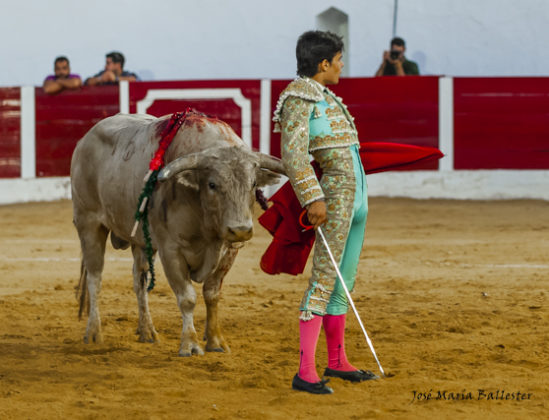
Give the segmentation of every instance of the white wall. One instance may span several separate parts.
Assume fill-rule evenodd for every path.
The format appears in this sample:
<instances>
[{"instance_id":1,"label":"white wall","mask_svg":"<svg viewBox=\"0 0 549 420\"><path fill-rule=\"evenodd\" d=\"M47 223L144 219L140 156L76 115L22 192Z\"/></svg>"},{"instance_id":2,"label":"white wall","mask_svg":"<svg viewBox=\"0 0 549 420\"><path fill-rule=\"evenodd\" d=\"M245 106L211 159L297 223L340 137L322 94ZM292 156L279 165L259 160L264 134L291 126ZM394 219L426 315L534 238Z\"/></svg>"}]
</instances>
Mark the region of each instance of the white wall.
<instances>
[{"instance_id":1,"label":"white wall","mask_svg":"<svg viewBox=\"0 0 549 420\"><path fill-rule=\"evenodd\" d=\"M476 171L417 171L403 172L399 171L379 173L367 176L368 188L368 196L403 197L418 199L455 199L482 200L505 199L535 199L549 201L549 171L537 170L528 171L512 170L478 170ZM70 181L68 177L55 177L53 178L19 179L0 179L0 205L25 202L48 201L71 198ZM288 179L285 176L283 181L277 186L265 188L265 194L269 197Z\"/></svg>"},{"instance_id":2,"label":"white wall","mask_svg":"<svg viewBox=\"0 0 549 420\"><path fill-rule=\"evenodd\" d=\"M295 73L295 42L300 33L315 27L316 16L331 7L336 7L349 15L350 49L350 76L369 76L374 73L392 34L394 0L130 0L98 0L91 2L72 0L0 0L1 20L0 29L0 54L3 64L0 68L0 86L40 85L44 77L52 71L53 59L59 55L67 55L71 60L73 71L87 77L102 69L106 52L116 49L125 53L128 68L147 80L246 78L292 78ZM409 57L418 61L424 74L495 76L500 75L547 75L549 59L541 40L549 39L549 0L399 0L397 34L407 39Z\"/></svg>"},{"instance_id":3,"label":"white wall","mask_svg":"<svg viewBox=\"0 0 549 420\"><path fill-rule=\"evenodd\" d=\"M549 0L399 0L398 32L405 38L409 47L408 56L417 61L425 74L443 74L455 76L549 76L549 55L545 53L547 40L549 36Z\"/></svg>"}]
</instances>

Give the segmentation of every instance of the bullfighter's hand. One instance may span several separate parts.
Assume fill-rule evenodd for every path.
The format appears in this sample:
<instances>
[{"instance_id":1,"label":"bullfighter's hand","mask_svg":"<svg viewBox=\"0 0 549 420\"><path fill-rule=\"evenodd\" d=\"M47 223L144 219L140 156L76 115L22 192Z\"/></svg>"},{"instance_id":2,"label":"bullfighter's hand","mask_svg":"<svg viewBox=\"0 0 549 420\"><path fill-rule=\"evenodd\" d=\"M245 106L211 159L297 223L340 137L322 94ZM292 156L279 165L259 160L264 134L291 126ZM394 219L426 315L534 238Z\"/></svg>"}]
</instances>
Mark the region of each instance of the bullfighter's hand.
<instances>
[{"instance_id":1,"label":"bullfighter's hand","mask_svg":"<svg viewBox=\"0 0 549 420\"><path fill-rule=\"evenodd\" d=\"M326 205L324 200L318 200L310 204L307 208L307 215L309 222L313 225L315 229L317 228L326 222L327 216Z\"/></svg>"}]
</instances>

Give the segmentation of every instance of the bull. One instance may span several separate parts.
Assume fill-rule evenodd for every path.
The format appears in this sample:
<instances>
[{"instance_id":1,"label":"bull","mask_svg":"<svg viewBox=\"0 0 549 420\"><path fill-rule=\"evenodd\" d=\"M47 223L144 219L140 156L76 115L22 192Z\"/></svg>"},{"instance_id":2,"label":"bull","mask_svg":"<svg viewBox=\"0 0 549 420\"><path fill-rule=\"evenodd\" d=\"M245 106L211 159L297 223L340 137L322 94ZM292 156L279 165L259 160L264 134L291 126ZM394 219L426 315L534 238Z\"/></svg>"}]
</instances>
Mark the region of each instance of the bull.
<instances>
[{"instance_id":1,"label":"bull","mask_svg":"<svg viewBox=\"0 0 549 420\"><path fill-rule=\"evenodd\" d=\"M152 247L160 260L170 286L175 294L183 318L179 356L203 355L203 350L198 341L193 319L196 295L192 282L202 283L207 315L204 337L206 351L230 351L218 324L218 305L222 280L234 262L240 245L251 238L253 233L253 208L256 188L275 184L284 170L278 159L251 150L225 122L190 111L164 156L166 165L160 173L148 209ZM86 343L102 341L101 324L98 302L106 242L109 234L114 249L131 249L133 257L133 287L137 298L139 315L137 333L141 342L155 342L158 337L150 315L147 291L147 272L149 268L141 228L135 236L131 235L136 208L148 165L158 146L160 134L167 124L170 116L159 118L146 115L130 115L118 114L101 121L89 130L76 146L71 161L71 182L74 223L81 243L82 255L80 283L77 288L80 296L80 317L87 308L88 318L84 339Z\"/></svg>"}]
</instances>

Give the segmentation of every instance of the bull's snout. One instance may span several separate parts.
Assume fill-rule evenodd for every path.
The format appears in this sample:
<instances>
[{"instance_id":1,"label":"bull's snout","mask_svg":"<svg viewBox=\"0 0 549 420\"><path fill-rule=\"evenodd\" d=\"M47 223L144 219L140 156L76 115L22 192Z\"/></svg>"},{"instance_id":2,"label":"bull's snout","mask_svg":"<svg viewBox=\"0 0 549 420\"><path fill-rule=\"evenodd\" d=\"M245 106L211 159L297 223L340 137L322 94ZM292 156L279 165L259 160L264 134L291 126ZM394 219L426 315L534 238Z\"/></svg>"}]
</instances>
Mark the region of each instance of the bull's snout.
<instances>
[{"instance_id":1,"label":"bull's snout","mask_svg":"<svg viewBox=\"0 0 549 420\"><path fill-rule=\"evenodd\" d=\"M251 239L253 232L253 225L242 225L238 226L231 226L227 227L227 235L226 239L230 242L242 242Z\"/></svg>"}]
</instances>

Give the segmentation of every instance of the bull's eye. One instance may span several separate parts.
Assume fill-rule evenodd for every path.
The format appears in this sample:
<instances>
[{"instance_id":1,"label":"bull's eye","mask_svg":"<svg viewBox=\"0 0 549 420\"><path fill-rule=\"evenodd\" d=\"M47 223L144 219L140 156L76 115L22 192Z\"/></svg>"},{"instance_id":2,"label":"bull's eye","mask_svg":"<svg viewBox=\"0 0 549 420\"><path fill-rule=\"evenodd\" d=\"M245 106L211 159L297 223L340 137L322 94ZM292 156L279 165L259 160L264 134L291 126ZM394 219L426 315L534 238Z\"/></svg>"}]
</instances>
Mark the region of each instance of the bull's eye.
<instances>
[{"instance_id":1,"label":"bull's eye","mask_svg":"<svg viewBox=\"0 0 549 420\"><path fill-rule=\"evenodd\" d=\"M252 188L256 188L257 184L257 183L258 182L254 181Z\"/></svg>"},{"instance_id":2,"label":"bull's eye","mask_svg":"<svg viewBox=\"0 0 549 420\"><path fill-rule=\"evenodd\" d=\"M216 188L216 184L212 182L208 182L210 183L208 185L211 190L215 190Z\"/></svg>"}]
</instances>

